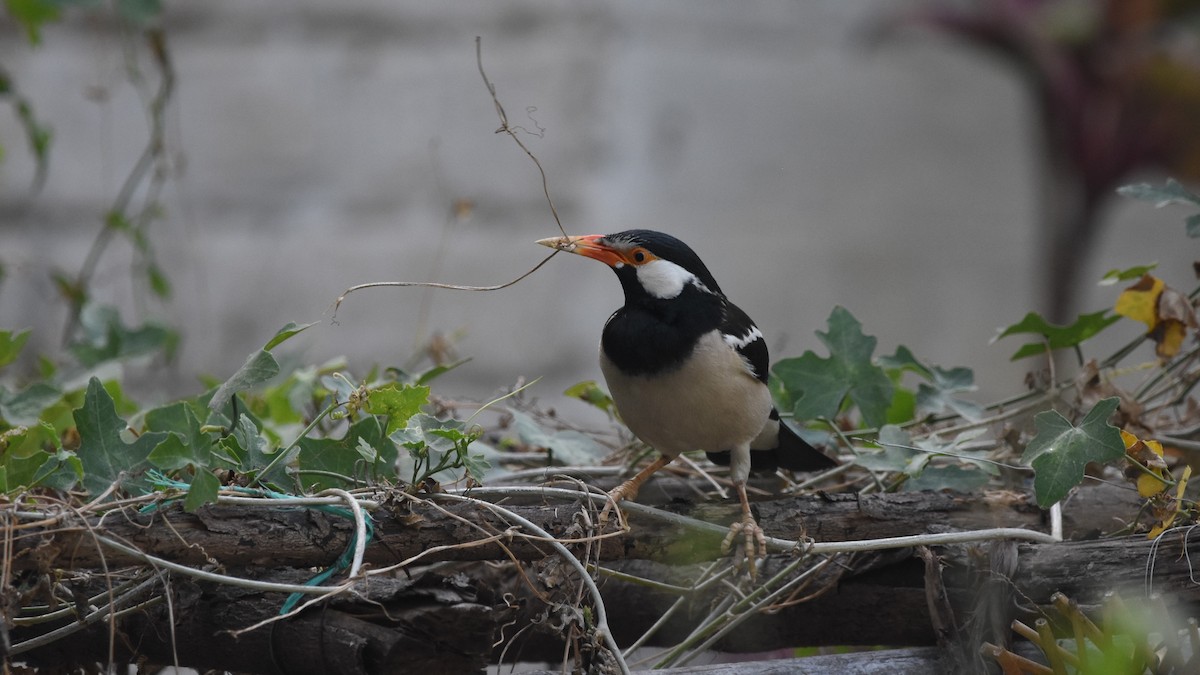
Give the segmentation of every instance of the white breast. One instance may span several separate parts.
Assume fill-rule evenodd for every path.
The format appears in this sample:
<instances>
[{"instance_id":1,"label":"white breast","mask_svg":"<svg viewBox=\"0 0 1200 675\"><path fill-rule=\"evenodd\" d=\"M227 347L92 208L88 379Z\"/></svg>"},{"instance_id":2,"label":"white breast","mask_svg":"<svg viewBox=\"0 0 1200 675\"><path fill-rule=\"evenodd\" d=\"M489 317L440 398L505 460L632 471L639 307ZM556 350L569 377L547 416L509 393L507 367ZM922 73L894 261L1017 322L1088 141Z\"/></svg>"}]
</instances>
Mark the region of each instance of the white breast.
<instances>
[{"instance_id":1,"label":"white breast","mask_svg":"<svg viewBox=\"0 0 1200 675\"><path fill-rule=\"evenodd\" d=\"M647 376L631 376L623 373L601 353L600 364L615 404L624 422L636 436L663 455L674 457L682 452L700 450L713 452L747 448L768 422L772 404L768 389L747 370L741 357L715 332L702 338L685 364L674 371Z\"/></svg>"}]
</instances>

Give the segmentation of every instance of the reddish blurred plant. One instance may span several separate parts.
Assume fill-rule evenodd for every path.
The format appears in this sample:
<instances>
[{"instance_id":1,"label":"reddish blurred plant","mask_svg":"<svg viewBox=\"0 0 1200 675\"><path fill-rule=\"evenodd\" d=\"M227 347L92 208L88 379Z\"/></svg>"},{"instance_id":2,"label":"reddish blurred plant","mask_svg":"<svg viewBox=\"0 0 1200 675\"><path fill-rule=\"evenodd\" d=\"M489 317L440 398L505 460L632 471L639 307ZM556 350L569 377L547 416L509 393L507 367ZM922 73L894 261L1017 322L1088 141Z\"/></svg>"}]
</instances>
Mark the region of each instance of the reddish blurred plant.
<instances>
[{"instance_id":1,"label":"reddish blurred plant","mask_svg":"<svg viewBox=\"0 0 1200 675\"><path fill-rule=\"evenodd\" d=\"M1138 170L1158 170L1186 182L1200 181L1200 3L1190 0L937 0L922 6L903 22L929 26L959 37L1012 65L1033 94L1040 132L1038 146L1043 175L1039 176L1044 257L1040 260L1048 318L1059 321L1069 319L1079 269L1098 229L1100 213L1107 199Z\"/></svg>"}]
</instances>

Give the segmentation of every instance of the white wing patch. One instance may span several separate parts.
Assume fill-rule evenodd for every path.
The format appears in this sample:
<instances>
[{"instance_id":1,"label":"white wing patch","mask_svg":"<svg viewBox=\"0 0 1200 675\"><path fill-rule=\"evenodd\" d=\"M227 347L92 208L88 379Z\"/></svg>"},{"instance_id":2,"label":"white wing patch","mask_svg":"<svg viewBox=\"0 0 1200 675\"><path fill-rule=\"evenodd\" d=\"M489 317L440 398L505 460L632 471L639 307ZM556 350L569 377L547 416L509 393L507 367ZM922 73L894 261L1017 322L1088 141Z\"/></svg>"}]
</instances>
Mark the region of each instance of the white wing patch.
<instances>
[{"instance_id":1,"label":"white wing patch","mask_svg":"<svg viewBox=\"0 0 1200 675\"><path fill-rule=\"evenodd\" d=\"M757 340L764 339L764 335L757 326L751 326L748 332L741 336L728 334L724 334L723 336L725 343L734 349L741 349Z\"/></svg>"},{"instance_id":2,"label":"white wing patch","mask_svg":"<svg viewBox=\"0 0 1200 675\"><path fill-rule=\"evenodd\" d=\"M674 263L663 259L657 259L637 267L637 276L641 285L651 296L661 299L668 299L678 297L687 283L691 283L702 289L707 290L694 274Z\"/></svg>"}]
</instances>

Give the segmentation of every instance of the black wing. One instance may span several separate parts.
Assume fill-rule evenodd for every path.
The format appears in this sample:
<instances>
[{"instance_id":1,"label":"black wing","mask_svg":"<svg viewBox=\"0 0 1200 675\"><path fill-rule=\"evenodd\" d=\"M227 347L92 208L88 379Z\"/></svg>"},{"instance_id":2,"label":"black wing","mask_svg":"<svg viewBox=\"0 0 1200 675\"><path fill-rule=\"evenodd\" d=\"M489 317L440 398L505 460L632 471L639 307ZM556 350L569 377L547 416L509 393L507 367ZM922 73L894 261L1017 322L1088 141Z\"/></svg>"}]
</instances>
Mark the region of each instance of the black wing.
<instances>
[{"instance_id":1,"label":"black wing","mask_svg":"<svg viewBox=\"0 0 1200 675\"><path fill-rule=\"evenodd\" d=\"M726 342L742 356L753 375L765 384L768 380L769 370L769 354L767 345L762 333L746 313L734 304L726 302L725 321L721 325L720 330Z\"/></svg>"}]
</instances>

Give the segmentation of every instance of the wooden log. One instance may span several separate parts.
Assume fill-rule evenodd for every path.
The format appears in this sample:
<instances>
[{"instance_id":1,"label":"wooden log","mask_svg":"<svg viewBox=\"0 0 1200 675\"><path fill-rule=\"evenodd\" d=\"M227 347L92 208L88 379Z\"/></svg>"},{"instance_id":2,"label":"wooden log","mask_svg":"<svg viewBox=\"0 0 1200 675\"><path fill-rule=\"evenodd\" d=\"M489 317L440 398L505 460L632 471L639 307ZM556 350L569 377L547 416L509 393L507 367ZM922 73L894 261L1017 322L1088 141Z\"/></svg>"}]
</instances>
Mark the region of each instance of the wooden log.
<instances>
[{"instance_id":1,"label":"wooden log","mask_svg":"<svg viewBox=\"0 0 1200 675\"><path fill-rule=\"evenodd\" d=\"M200 565L215 561L228 567L273 566L309 567L331 565L348 545L354 529L352 521L311 508L282 506L258 507L215 505L189 515L176 504L156 512L67 521L43 533L26 531L17 539L11 564L15 570L98 569L105 564L127 564L135 561L112 550L100 550L90 533L104 531L148 554L184 564ZM964 495L924 492L875 495L807 495L755 502L754 508L767 534L786 538L809 537L826 542L1000 526L1042 528L1042 513L1023 494ZM510 555L522 560L537 560L547 555L544 547L515 538L500 545L450 548L511 527L485 508L467 504L432 505L406 502L374 512L375 536L367 550L367 562L379 566L393 564L432 548L448 547L427 560L505 560ZM606 560L637 558L682 564L719 557L721 536L697 532L645 516L631 513L632 532L604 541L599 555ZM1113 524L1107 515L1124 508L1130 492L1099 486L1081 490L1064 512L1067 537L1091 535ZM505 505L555 536L580 536L579 503L556 501ZM680 502L662 506L665 510L725 525L739 517L736 505Z\"/></svg>"},{"instance_id":2,"label":"wooden log","mask_svg":"<svg viewBox=\"0 0 1200 675\"><path fill-rule=\"evenodd\" d=\"M120 618L111 626L117 633L115 660L125 663L179 664L187 667L251 673L287 673L291 675L365 675L414 673L456 673L482 670L489 658L494 630L503 620L503 611L494 611L492 594L470 583L464 578L429 573L401 579L374 578L356 585L352 594L336 597L321 606L236 636L230 633L276 617L286 596L172 577L167 584L172 600ZM68 672L73 667L107 660L110 623L102 621L69 637L69 650L60 641L18 655L19 660L58 672ZM41 624L12 630L11 639L15 645L60 626ZM304 582L298 570L270 574L271 580L293 583Z\"/></svg>"}]
</instances>

